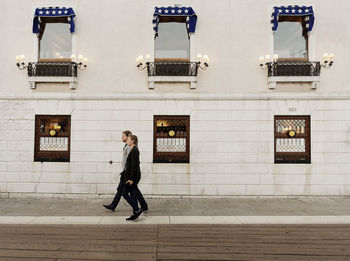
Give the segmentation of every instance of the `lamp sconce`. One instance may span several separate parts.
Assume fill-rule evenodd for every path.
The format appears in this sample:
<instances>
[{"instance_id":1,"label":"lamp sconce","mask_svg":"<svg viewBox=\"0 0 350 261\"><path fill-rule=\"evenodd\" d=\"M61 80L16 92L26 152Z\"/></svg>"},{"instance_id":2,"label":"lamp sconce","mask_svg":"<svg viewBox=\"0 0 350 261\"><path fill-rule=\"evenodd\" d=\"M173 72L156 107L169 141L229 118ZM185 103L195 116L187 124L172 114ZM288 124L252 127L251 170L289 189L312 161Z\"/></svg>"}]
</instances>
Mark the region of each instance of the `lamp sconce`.
<instances>
[{"instance_id":1,"label":"lamp sconce","mask_svg":"<svg viewBox=\"0 0 350 261\"><path fill-rule=\"evenodd\" d=\"M16 62L17 60L16 64L19 70L23 70L28 67L28 65L26 61L26 58L24 54L20 54L22 55L16 55Z\"/></svg>"},{"instance_id":2,"label":"lamp sconce","mask_svg":"<svg viewBox=\"0 0 350 261\"><path fill-rule=\"evenodd\" d=\"M142 70L147 69L150 63L150 55L148 54L146 54L145 58L141 55L136 58L137 66L138 69L142 71ZM208 56L206 54L202 56L202 54L198 54L196 63L198 66L200 68L204 70L209 66L209 62L210 60Z\"/></svg>"},{"instance_id":3,"label":"lamp sconce","mask_svg":"<svg viewBox=\"0 0 350 261\"><path fill-rule=\"evenodd\" d=\"M142 55L138 56L136 60L137 64L137 68L142 71L143 70L147 68L148 68L150 61L149 63L150 57L149 53L148 55L147 53L145 57L146 60L145 61Z\"/></svg>"},{"instance_id":4,"label":"lamp sconce","mask_svg":"<svg viewBox=\"0 0 350 261\"><path fill-rule=\"evenodd\" d=\"M270 58L272 57L268 54L267 54L264 56L259 57L259 65L262 70L266 70L268 68L268 64L271 63L276 63L278 59L278 55L276 54L273 55L273 59Z\"/></svg>"},{"instance_id":5,"label":"lamp sconce","mask_svg":"<svg viewBox=\"0 0 350 261\"><path fill-rule=\"evenodd\" d=\"M88 61L88 58L80 54L78 56L78 61L75 61L76 57L74 54L71 55L72 63L76 63L79 69L82 70L86 69ZM28 62L27 64L25 55L21 54L22 55L16 55L16 64L18 68L18 69L23 70L27 68L28 66Z\"/></svg>"},{"instance_id":6,"label":"lamp sconce","mask_svg":"<svg viewBox=\"0 0 350 261\"><path fill-rule=\"evenodd\" d=\"M74 54L72 54L71 57L72 62L77 64L78 68L81 70L85 70L87 66L88 60L88 59L89 58L85 57L81 54L78 55L78 59L76 62L76 55Z\"/></svg>"},{"instance_id":7,"label":"lamp sconce","mask_svg":"<svg viewBox=\"0 0 350 261\"><path fill-rule=\"evenodd\" d=\"M198 67L202 69L203 70L207 69L208 66L209 68L209 60L210 62L209 56L205 54L202 57L202 54L198 54L197 57L197 63Z\"/></svg>"},{"instance_id":8,"label":"lamp sconce","mask_svg":"<svg viewBox=\"0 0 350 261\"><path fill-rule=\"evenodd\" d=\"M271 59L271 57L268 53L267 55L259 57L259 64L261 69L265 70L267 69L269 64L272 63L276 63L278 59L278 55L276 54L273 55L273 59ZM321 66L325 68L330 68L334 63L333 58L334 60L334 53L324 53L322 57L322 59Z\"/></svg>"},{"instance_id":9,"label":"lamp sconce","mask_svg":"<svg viewBox=\"0 0 350 261\"><path fill-rule=\"evenodd\" d=\"M321 66L325 68L329 68L333 65L334 61L333 62L334 57L334 53L324 53L322 57L322 61Z\"/></svg>"}]
</instances>

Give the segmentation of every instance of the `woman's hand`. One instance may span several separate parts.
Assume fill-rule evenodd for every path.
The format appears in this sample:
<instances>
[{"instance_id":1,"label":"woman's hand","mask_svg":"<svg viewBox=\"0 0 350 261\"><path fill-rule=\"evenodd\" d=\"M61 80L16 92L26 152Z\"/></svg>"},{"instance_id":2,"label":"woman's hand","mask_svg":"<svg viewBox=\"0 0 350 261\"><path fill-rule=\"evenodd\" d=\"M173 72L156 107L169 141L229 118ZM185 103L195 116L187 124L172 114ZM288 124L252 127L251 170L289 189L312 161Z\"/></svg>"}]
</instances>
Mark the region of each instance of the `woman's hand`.
<instances>
[{"instance_id":1,"label":"woman's hand","mask_svg":"<svg viewBox=\"0 0 350 261\"><path fill-rule=\"evenodd\" d=\"M133 183L133 181L132 180L127 180L126 184L130 184L130 187Z\"/></svg>"}]
</instances>

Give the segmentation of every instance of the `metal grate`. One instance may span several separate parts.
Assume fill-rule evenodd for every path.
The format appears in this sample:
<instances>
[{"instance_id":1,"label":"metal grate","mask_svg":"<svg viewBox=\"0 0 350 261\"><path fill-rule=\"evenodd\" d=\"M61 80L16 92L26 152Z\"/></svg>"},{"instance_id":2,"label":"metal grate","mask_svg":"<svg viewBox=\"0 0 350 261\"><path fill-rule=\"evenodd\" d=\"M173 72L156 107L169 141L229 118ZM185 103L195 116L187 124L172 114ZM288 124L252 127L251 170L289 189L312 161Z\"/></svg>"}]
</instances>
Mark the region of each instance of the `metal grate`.
<instances>
[{"instance_id":1,"label":"metal grate","mask_svg":"<svg viewBox=\"0 0 350 261\"><path fill-rule=\"evenodd\" d=\"M186 152L186 139L184 138L157 138L157 152Z\"/></svg>"},{"instance_id":2,"label":"metal grate","mask_svg":"<svg viewBox=\"0 0 350 261\"><path fill-rule=\"evenodd\" d=\"M319 76L320 74L321 67L320 62L298 61L287 61L283 62L272 62L268 63L268 77L275 76Z\"/></svg>"},{"instance_id":3,"label":"metal grate","mask_svg":"<svg viewBox=\"0 0 350 261\"><path fill-rule=\"evenodd\" d=\"M275 132L275 163L311 163L310 142L310 116L275 116Z\"/></svg>"},{"instance_id":4,"label":"metal grate","mask_svg":"<svg viewBox=\"0 0 350 261\"><path fill-rule=\"evenodd\" d=\"M148 72L148 76L197 76L198 68L198 64L195 62L150 62L147 68Z\"/></svg>"},{"instance_id":5,"label":"metal grate","mask_svg":"<svg viewBox=\"0 0 350 261\"><path fill-rule=\"evenodd\" d=\"M276 140L276 152L305 152L305 139L300 139L296 138L292 139L287 139L289 138L283 139L279 138L277 139Z\"/></svg>"},{"instance_id":6,"label":"metal grate","mask_svg":"<svg viewBox=\"0 0 350 261\"><path fill-rule=\"evenodd\" d=\"M68 151L68 138L59 138L53 137L55 138L49 137L40 137L40 151Z\"/></svg>"},{"instance_id":7,"label":"metal grate","mask_svg":"<svg viewBox=\"0 0 350 261\"><path fill-rule=\"evenodd\" d=\"M189 163L189 149L190 127L190 116L154 116L154 155L153 162L158 163Z\"/></svg>"},{"instance_id":8,"label":"metal grate","mask_svg":"<svg viewBox=\"0 0 350 261\"><path fill-rule=\"evenodd\" d=\"M35 122L35 146L34 161L40 161L42 162L46 161L69 162L70 160L70 115L36 115Z\"/></svg>"},{"instance_id":9,"label":"metal grate","mask_svg":"<svg viewBox=\"0 0 350 261\"><path fill-rule=\"evenodd\" d=\"M28 76L35 77L77 77L77 63L73 62L64 62L60 63L48 62L32 62L28 63Z\"/></svg>"}]
</instances>

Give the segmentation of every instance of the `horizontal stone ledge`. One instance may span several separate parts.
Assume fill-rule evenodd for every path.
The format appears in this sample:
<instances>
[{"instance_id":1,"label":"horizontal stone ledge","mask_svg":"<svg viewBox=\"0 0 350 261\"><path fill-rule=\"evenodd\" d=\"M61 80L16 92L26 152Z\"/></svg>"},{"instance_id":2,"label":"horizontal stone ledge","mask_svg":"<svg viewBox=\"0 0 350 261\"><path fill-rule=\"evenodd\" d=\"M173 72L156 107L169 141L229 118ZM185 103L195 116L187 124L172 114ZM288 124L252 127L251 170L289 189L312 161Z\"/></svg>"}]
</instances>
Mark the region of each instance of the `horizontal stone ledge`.
<instances>
[{"instance_id":1,"label":"horizontal stone ledge","mask_svg":"<svg viewBox=\"0 0 350 261\"><path fill-rule=\"evenodd\" d=\"M350 216L158 216L142 215L135 223L124 220L129 216L0 216L0 225L18 224L37 225L77 225L81 224L90 225L104 225L127 224L207 224L230 224L234 225L251 224L329 224L350 224Z\"/></svg>"},{"instance_id":2,"label":"horizontal stone ledge","mask_svg":"<svg viewBox=\"0 0 350 261\"><path fill-rule=\"evenodd\" d=\"M15 95L17 94L0 93L0 100L98 100L153 100L157 100L164 101L162 100L208 101L229 100L227 101L234 100L350 100L350 96L348 92L336 93L267 93L242 93L230 94L186 93L116 93L94 94L90 93L86 94L78 93L62 93L58 94L42 93L23 94Z\"/></svg>"}]
</instances>

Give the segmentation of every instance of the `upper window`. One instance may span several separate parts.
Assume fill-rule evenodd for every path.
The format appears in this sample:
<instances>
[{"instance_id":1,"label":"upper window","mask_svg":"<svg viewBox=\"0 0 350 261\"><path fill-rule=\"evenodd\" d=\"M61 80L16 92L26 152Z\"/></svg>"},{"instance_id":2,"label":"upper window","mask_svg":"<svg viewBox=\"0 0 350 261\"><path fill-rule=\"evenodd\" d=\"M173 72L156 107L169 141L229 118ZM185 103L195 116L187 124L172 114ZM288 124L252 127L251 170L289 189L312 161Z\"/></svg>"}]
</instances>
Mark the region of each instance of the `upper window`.
<instances>
[{"instance_id":1,"label":"upper window","mask_svg":"<svg viewBox=\"0 0 350 261\"><path fill-rule=\"evenodd\" d=\"M191 7L177 7L156 7L155 9L153 22L155 34L155 54L154 56L156 61L190 61L190 35L195 32L197 17L195 13Z\"/></svg>"},{"instance_id":2,"label":"upper window","mask_svg":"<svg viewBox=\"0 0 350 261\"><path fill-rule=\"evenodd\" d=\"M157 60L171 58L183 59L189 61L190 55L190 43L187 30L186 23L186 17L173 17L163 16L159 18L159 24L158 28L159 36L155 40L155 59Z\"/></svg>"},{"instance_id":3,"label":"upper window","mask_svg":"<svg viewBox=\"0 0 350 261\"><path fill-rule=\"evenodd\" d=\"M43 26L41 28L39 36L39 59L59 59L66 58L70 59L72 52L72 37L69 31L69 26L67 18L42 18L42 22Z\"/></svg>"},{"instance_id":4,"label":"upper window","mask_svg":"<svg viewBox=\"0 0 350 261\"><path fill-rule=\"evenodd\" d=\"M288 6L274 7L274 11L272 15L272 20L274 35L274 53L278 55L279 59L295 60L308 60L308 34L312 29L314 21L313 9L311 7L292 5L294 6Z\"/></svg>"},{"instance_id":5,"label":"upper window","mask_svg":"<svg viewBox=\"0 0 350 261\"><path fill-rule=\"evenodd\" d=\"M278 55L279 58L285 58L289 59L297 58L308 59L308 35L306 30L305 21L305 17L293 17L279 16L279 25L277 30L274 35L274 53Z\"/></svg>"},{"instance_id":6,"label":"upper window","mask_svg":"<svg viewBox=\"0 0 350 261\"><path fill-rule=\"evenodd\" d=\"M58 162L70 162L70 123L71 118L70 115L36 115L35 120L35 146L34 161L38 161L45 162L43 161Z\"/></svg>"},{"instance_id":7,"label":"upper window","mask_svg":"<svg viewBox=\"0 0 350 261\"><path fill-rule=\"evenodd\" d=\"M74 11L70 8L61 8L57 7L55 8L49 7L51 8L46 8L36 9L33 24L33 33L36 33L38 35L39 43L39 61L70 61L72 53L72 34L75 29L74 21L73 20L75 16Z\"/></svg>"}]
</instances>

